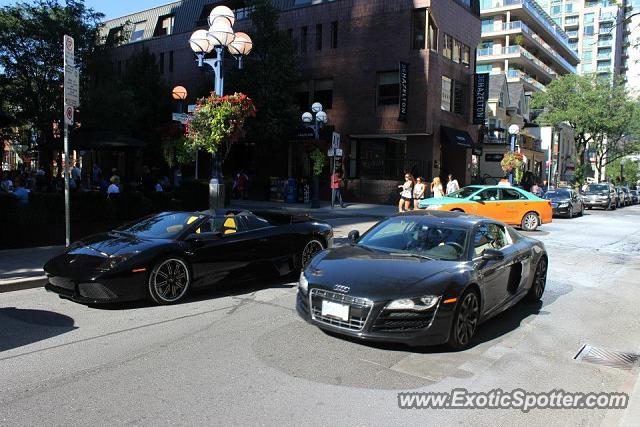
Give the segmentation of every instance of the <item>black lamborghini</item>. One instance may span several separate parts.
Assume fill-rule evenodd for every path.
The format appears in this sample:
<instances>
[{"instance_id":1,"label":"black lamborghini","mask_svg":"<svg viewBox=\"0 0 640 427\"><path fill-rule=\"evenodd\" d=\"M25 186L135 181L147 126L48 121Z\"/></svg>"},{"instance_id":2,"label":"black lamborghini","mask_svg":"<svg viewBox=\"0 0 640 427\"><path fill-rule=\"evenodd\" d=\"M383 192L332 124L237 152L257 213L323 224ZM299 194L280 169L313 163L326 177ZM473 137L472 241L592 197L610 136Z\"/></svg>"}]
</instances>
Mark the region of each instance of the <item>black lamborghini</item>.
<instances>
[{"instance_id":1,"label":"black lamborghini","mask_svg":"<svg viewBox=\"0 0 640 427\"><path fill-rule=\"evenodd\" d=\"M258 213L243 211L217 210L214 214L186 212L166 212L150 216L107 233L94 235L74 243L63 253L47 262L44 268L48 278L47 290L74 301L84 303L97 303L143 299L148 297L158 304L171 304L180 301L190 290L226 282L234 283L257 278L264 279L295 274L318 252L333 245L333 231L330 225L309 217L266 212Z\"/></svg>"},{"instance_id":2,"label":"black lamborghini","mask_svg":"<svg viewBox=\"0 0 640 427\"><path fill-rule=\"evenodd\" d=\"M523 298L532 301L540 300L545 289L548 259L544 245L540 242L522 235L512 228L491 219L453 212L427 211L414 211L395 215L380 222L361 237L356 230L350 233L351 245L324 251L316 255L300 275L296 304L299 315L312 324L326 330L367 340L397 342L418 346L447 343L454 348L463 348L469 345L480 323L514 305Z\"/></svg>"}]
</instances>

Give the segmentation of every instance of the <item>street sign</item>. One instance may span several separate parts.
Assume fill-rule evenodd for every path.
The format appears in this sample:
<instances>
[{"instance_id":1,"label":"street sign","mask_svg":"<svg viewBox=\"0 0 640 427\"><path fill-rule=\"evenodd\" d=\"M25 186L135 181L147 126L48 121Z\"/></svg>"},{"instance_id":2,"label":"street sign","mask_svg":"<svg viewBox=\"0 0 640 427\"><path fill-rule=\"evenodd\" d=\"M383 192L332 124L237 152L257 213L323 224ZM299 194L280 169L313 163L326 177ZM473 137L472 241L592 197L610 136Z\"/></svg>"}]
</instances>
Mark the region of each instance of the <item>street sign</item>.
<instances>
[{"instance_id":1,"label":"street sign","mask_svg":"<svg viewBox=\"0 0 640 427\"><path fill-rule=\"evenodd\" d=\"M342 156L343 154L343 150L339 148L336 148L335 151L335 155L338 156Z\"/></svg>"},{"instance_id":2,"label":"street sign","mask_svg":"<svg viewBox=\"0 0 640 427\"><path fill-rule=\"evenodd\" d=\"M328 158L329 157L333 157L334 155L334 148L330 148L327 153Z\"/></svg>"},{"instance_id":3,"label":"street sign","mask_svg":"<svg viewBox=\"0 0 640 427\"><path fill-rule=\"evenodd\" d=\"M65 124L68 125L73 125L74 121L74 107L66 104L65 109L65 114L64 112L65 120Z\"/></svg>"},{"instance_id":4,"label":"street sign","mask_svg":"<svg viewBox=\"0 0 640 427\"><path fill-rule=\"evenodd\" d=\"M332 137L332 148L335 149L339 148L340 146L340 134L336 132L333 132Z\"/></svg>"},{"instance_id":5,"label":"street sign","mask_svg":"<svg viewBox=\"0 0 640 427\"><path fill-rule=\"evenodd\" d=\"M72 66L65 65L64 74L64 92L65 104L75 107L79 107L79 70Z\"/></svg>"},{"instance_id":6,"label":"street sign","mask_svg":"<svg viewBox=\"0 0 640 427\"><path fill-rule=\"evenodd\" d=\"M64 62L65 66L69 66L74 67L75 65L74 42L74 39L70 36L64 35L63 41L64 53Z\"/></svg>"},{"instance_id":7,"label":"street sign","mask_svg":"<svg viewBox=\"0 0 640 427\"><path fill-rule=\"evenodd\" d=\"M191 104L187 106L187 112L190 113L194 113L195 111L196 106L195 104Z\"/></svg>"},{"instance_id":8,"label":"street sign","mask_svg":"<svg viewBox=\"0 0 640 427\"><path fill-rule=\"evenodd\" d=\"M189 122L191 117L189 114L183 113L173 113L172 116L172 121L177 121L185 125Z\"/></svg>"}]
</instances>

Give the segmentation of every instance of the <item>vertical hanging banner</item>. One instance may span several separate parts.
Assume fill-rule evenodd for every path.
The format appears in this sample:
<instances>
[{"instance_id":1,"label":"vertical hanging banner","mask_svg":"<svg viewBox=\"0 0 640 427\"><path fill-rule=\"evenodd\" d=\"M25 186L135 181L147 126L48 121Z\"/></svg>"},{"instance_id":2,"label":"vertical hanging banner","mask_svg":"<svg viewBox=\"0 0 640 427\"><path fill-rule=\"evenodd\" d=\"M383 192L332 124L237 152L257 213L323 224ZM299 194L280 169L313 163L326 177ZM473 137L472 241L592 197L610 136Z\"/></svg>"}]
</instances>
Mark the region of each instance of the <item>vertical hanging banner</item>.
<instances>
[{"instance_id":1,"label":"vertical hanging banner","mask_svg":"<svg viewBox=\"0 0 640 427\"><path fill-rule=\"evenodd\" d=\"M489 92L489 73L474 74L474 97L473 120L473 125L481 125L485 123L486 115L486 108Z\"/></svg>"},{"instance_id":2,"label":"vertical hanging banner","mask_svg":"<svg viewBox=\"0 0 640 427\"><path fill-rule=\"evenodd\" d=\"M399 98L399 112L398 121L407 122L408 98L408 71L409 63L403 62L399 62L399 83L400 87Z\"/></svg>"}]
</instances>

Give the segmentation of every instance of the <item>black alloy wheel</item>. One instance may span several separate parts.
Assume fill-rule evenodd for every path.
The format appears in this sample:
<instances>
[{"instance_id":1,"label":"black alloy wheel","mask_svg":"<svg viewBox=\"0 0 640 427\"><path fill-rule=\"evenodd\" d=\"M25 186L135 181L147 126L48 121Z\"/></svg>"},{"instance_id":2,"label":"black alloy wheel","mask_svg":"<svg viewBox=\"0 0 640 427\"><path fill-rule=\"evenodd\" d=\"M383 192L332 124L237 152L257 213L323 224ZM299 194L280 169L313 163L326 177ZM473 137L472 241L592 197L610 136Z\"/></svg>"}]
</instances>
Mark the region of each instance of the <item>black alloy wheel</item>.
<instances>
[{"instance_id":1,"label":"black alloy wheel","mask_svg":"<svg viewBox=\"0 0 640 427\"><path fill-rule=\"evenodd\" d=\"M302 251L301 256L301 268L305 268L314 256L321 251L324 250L324 246L319 240L315 239L310 239L312 240L307 241Z\"/></svg>"},{"instance_id":2,"label":"black alloy wheel","mask_svg":"<svg viewBox=\"0 0 640 427\"><path fill-rule=\"evenodd\" d=\"M547 258L543 256L537 264L536 269L534 276L532 285L527 295L527 300L532 302L536 302L541 300L543 294L546 287L547 272L548 268L548 263Z\"/></svg>"},{"instance_id":3,"label":"black alloy wheel","mask_svg":"<svg viewBox=\"0 0 640 427\"><path fill-rule=\"evenodd\" d=\"M149 295L155 303L163 305L173 304L179 302L186 294L190 286L190 271L186 264L182 259L176 258L169 258L161 261L156 264L149 277Z\"/></svg>"},{"instance_id":4,"label":"black alloy wheel","mask_svg":"<svg viewBox=\"0 0 640 427\"><path fill-rule=\"evenodd\" d=\"M480 305L478 296L475 291L469 290L463 294L459 301L453 321L450 338L448 343L452 348L459 349L466 348L470 343L477 329L480 316Z\"/></svg>"}]
</instances>

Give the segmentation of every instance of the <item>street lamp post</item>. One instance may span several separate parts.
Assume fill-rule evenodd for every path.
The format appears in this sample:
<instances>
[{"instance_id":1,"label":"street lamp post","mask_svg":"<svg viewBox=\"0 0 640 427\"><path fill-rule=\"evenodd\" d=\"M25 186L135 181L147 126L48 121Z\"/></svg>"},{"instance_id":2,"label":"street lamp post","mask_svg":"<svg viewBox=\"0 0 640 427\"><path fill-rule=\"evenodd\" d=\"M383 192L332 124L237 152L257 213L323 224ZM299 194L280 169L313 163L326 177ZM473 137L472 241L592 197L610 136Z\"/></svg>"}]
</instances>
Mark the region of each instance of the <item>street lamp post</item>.
<instances>
[{"instance_id":1,"label":"street lamp post","mask_svg":"<svg viewBox=\"0 0 640 427\"><path fill-rule=\"evenodd\" d=\"M232 31L235 20L234 12L226 6L216 6L208 17L209 30L197 30L191 36L189 41L191 49L196 53L198 67L210 66L213 70L215 75L215 94L222 97L224 90L224 71L223 66L225 46L232 56L238 60L239 68L242 68L242 58L250 53L252 46L251 38L245 33ZM210 209L224 207L224 185L220 183L220 159L216 152L212 157L212 170L209 188L210 200ZM206 55L215 50L216 56L212 59L206 59Z\"/></svg>"},{"instance_id":2,"label":"street lamp post","mask_svg":"<svg viewBox=\"0 0 640 427\"><path fill-rule=\"evenodd\" d=\"M319 134L320 130L328 121L328 116L323 110L322 104L318 102L314 102L311 107L311 112L306 112L302 114L302 118L303 126L312 130L314 134L314 139L319 141L320 137ZM312 191L311 208L319 208L319 177L314 173L312 164Z\"/></svg>"},{"instance_id":3,"label":"street lamp post","mask_svg":"<svg viewBox=\"0 0 640 427\"><path fill-rule=\"evenodd\" d=\"M510 145L510 150L511 152L515 152L516 139L518 134L520 130L519 126L515 124L512 124L508 129ZM513 184L514 178L514 174L513 170L512 170L509 175L509 182L512 186Z\"/></svg>"}]
</instances>

